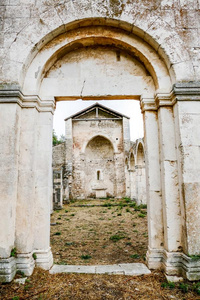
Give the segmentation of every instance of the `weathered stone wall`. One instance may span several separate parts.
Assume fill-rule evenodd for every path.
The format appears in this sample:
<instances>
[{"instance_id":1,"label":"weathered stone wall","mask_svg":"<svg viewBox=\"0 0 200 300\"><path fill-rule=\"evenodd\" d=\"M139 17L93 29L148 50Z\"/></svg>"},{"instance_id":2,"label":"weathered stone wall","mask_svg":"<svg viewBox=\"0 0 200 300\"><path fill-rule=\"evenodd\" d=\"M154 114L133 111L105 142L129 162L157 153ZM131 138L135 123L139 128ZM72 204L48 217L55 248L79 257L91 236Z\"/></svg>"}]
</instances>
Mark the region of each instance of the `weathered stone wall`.
<instances>
[{"instance_id":1,"label":"weathered stone wall","mask_svg":"<svg viewBox=\"0 0 200 300\"><path fill-rule=\"evenodd\" d=\"M148 216L149 246L147 261L150 268L162 267L168 276L183 275L190 279L200 279L199 261L192 261L188 255L198 255L200 247L199 231L200 227L200 220L197 213L200 206L200 158L199 154L200 142L199 138L200 74L199 1L176 0L102 1L77 0L71 1L37 0L1 0L0 7L1 12L0 55L0 83L1 116L0 139L6 142L1 145L0 192L1 198L0 221L2 230L0 238L0 261L3 271L0 279L10 281L18 268L30 275L34 267L32 253L37 252L36 264L48 269L52 263L52 257L49 245L49 217L52 189L52 152L51 148L52 126L52 114L55 107L55 100L93 99L135 99L140 100L144 118ZM82 84L77 89L80 93L63 96L66 86L59 87L59 82L54 81L56 89L49 88L50 94L44 93L43 87L48 76L48 71L52 69L57 60L64 63L67 53L94 46L99 47L113 47L125 54L137 60L139 65L144 67L151 80L147 89L137 91L138 80L134 80L131 90L131 95L124 94L122 89L113 88L105 90L100 94L90 89L84 89ZM17 245L17 259L10 257L11 250ZM124 160L119 154L120 167L115 170L120 175ZM155 93L150 93L153 81ZM88 77L84 79L86 86L89 82ZM52 94L60 90L62 94ZM120 180L116 186L122 186ZM67 86L67 80L62 83Z\"/></svg>"},{"instance_id":2,"label":"weathered stone wall","mask_svg":"<svg viewBox=\"0 0 200 300\"><path fill-rule=\"evenodd\" d=\"M53 165L52 163L53 168L58 168L64 165L65 164L65 160L66 152L65 143L60 144L55 146L53 146L53 152L52 150L53 157L52 162L53 160Z\"/></svg>"},{"instance_id":3,"label":"weathered stone wall","mask_svg":"<svg viewBox=\"0 0 200 300\"><path fill-rule=\"evenodd\" d=\"M104 18L115 19L122 22L127 21L130 25L125 26L129 30L136 30L139 35L151 43L152 41L151 37L155 40L153 47L159 49L160 53L165 53L167 60L173 64L168 67L175 71L175 77L177 81L190 80L200 80L199 63L199 28L198 24L199 10L199 2L196 0L192 1L161 0L157 1L153 0L133 1L84 1L56 1L51 0L47 1L43 0L37 1L33 0L27 1L18 0L14 1L2 0L0 5L1 11L1 61L3 62L1 66L1 78L3 82L13 82L21 84L23 81L23 69L26 63L30 63L32 58L35 54L36 48L39 49L52 38L51 32L64 32L66 29L65 25L75 20L89 18Z\"/></svg>"},{"instance_id":4,"label":"weathered stone wall","mask_svg":"<svg viewBox=\"0 0 200 300\"><path fill-rule=\"evenodd\" d=\"M127 164L126 179L126 186L129 186L129 190L127 196L129 195L132 200L135 200L138 205L143 204L147 204L147 195L146 182L145 161L145 154L144 143L143 139L139 139L134 142L131 142L131 146L128 153L126 155Z\"/></svg>"},{"instance_id":5,"label":"weathered stone wall","mask_svg":"<svg viewBox=\"0 0 200 300\"><path fill-rule=\"evenodd\" d=\"M73 171L72 194L74 198L84 198L90 196L96 196L96 190L106 188L104 197L109 196L121 197L126 195L125 194L124 151L123 130L122 120L101 120L101 118L105 118L108 116L102 112L100 120L90 119L96 116L91 113L86 116L88 117L86 121L79 121L73 120L72 130L73 134ZM98 144L99 139L96 140L96 147L94 142L91 151L90 143L97 137L101 138L103 143L102 147ZM97 173L98 169L101 173L102 179L97 183ZM96 155L94 154L96 149Z\"/></svg>"}]
</instances>

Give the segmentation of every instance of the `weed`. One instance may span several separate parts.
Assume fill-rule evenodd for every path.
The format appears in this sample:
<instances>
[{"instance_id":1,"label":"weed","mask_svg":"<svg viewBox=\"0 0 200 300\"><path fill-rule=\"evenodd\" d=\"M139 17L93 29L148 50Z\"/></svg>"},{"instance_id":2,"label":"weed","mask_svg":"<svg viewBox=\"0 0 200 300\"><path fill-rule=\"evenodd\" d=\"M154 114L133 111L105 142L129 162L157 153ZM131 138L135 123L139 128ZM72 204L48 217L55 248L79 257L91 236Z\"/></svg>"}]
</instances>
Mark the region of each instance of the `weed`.
<instances>
[{"instance_id":1,"label":"weed","mask_svg":"<svg viewBox=\"0 0 200 300\"><path fill-rule=\"evenodd\" d=\"M183 293L187 293L188 291L188 284L182 283L179 284L179 288Z\"/></svg>"},{"instance_id":2,"label":"weed","mask_svg":"<svg viewBox=\"0 0 200 300\"><path fill-rule=\"evenodd\" d=\"M71 214L70 216L75 216L75 214Z\"/></svg>"},{"instance_id":3,"label":"weed","mask_svg":"<svg viewBox=\"0 0 200 300\"><path fill-rule=\"evenodd\" d=\"M105 203L101 206L104 207L111 207L112 205L112 204L108 202L109 203Z\"/></svg>"},{"instance_id":4,"label":"weed","mask_svg":"<svg viewBox=\"0 0 200 300\"><path fill-rule=\"evenodd\" d=\"M10 257L11 256L12 257L16 257L16 252L17 252L16 248L13 248L11 251Z\"/></svg>"},{"instance_id":5,"label":"weed","mask_svg":"<svg viewBox=\"0 0 200 300\"><path fill-rule=\"evenodd\" d=\"M147 205L145 204L140 204L139 208L140 206L140 209L146 209L147 207Z\"/></svg>"},{"instance_id":6,"label":"weed","mask_svg":"<svg viewBox=\"0 0 200 300\"><path fill-rule=\"evenodd\" d=\"M37 258L37 257L36 253L33 253L32 256L35 261Z\"/></svg>"},{"instance_id":7,"label":"weed","mask_svg":"<svg viewBox=\"0 0 200 300\"><path fill-rule=\"evenodd\" d=\"M66 210L65 209L65 213L68 213L70 211Z\"/></svg>"},{"instance_id":8,"label":"weed","mask_svg":"<svg viewBox=\"0 0 200 300\"><path fill-rule=\"evenodd\" d=\"M131 202L131 199L127 197L124 197L123 200L125 200L126 204L127 203Z\"/></svg>"},{"instance_id":9,"label":"weed","mask_svg":"<svg viewBox=\"0 0 200 300\"><path fill-rule=\"evenodd\" d=\"M62 217L58 217L59 221L61 218Z\"/></svg>"},{"instance_id":10,"label":"weed","mask_svg":"<svg viewBox=\"0 0 200 300\"><path fill-rule=\"evenodd\" d=\"M200 282L196 282L198 283L194 283L192 287L192 289L198 294L196 295L200 295Z\"/></svg>"},{"instance_id":11,"label":"weed","mask_svg":"<svg viewBox=\"0 0 200 300\"><path fill-rule=\"evenodd\" d=\"M129 204L130 207L135 208L136 206L136 202L133 202Z\"/></svg>"},{"instance_id":12,"label":"weed","mask_svg":"<svg viewBox=\"0 0 200 300\"><path fill-rule=\"evenodd\" d=\"M19 296L15 296L11 299L14 300L20 300Z\"/></svg>"},{"instance_id":13,"label":"weed","mask_svg":"<svg viewBox=\"0 0 200 300\"><path fill-rule=\"evenodd\" d=\"M173 282L167 281L169 282L165 282L161 284L161 287L166 288L174 289L175 287L175 283Z\"/></svg>"},{"instance_id":14,"label":"weed","mask_svg":"<svg viewBox=\"0 0 200 300\"><path fill-rule=\"evenodd\" d=\"M193 260L199 260L200 258L200 254L198 255L187 255Z\"/></svg>"},{"instance_id":15,"label":"weed","mask_svg":"<svg viewBox=\"0 0 200 300\"><path fill-rule=\"evenodd\" d=\"M74 242L66 242L65 244L66 246L70 246L74 245Z\"/></svg>"},{"instance_id":16,"label":"weed","mask_svg":"<svg viewBox=\"0 0 200 300\"><path fill-rule=\"evenodd\" d=\"M56 263L59 265L67 265L67 263L63 261L61 261Z\"/></svg>"},{"instance_id":17,"label":"weed","mask_svg":"<svg viewBox=\"0 0 200 300\"><path fill-rule=\"evenodd\" d=\"M17 270L16 274L21 275L19 276L25 277L25 275L23 271L19 270Z\"/></svg>"},{"instance_id":18,"label":"weed","mask_svg":"<svg viewBox=\"0 0 200 300\"><path fill-rule=\"evenodd\" d=\"M31 280L27 279L26 278L25 283L30 283L30 281Z\"/></svg>"},{"instance_id":19,"label":"weed","mask_svg":"<svg viewBox=\"0 0 200 300\"><path fill-rule=\"evenodd\" d=\"M81 259L82 259L86 260L91 258L91 256L87 254L88 255L81 255Z\"/></svg>"},{"instance_id":20,"label":"weed","mask_svg":"<svg viewBox=\"0 0 200 300\"><path fill-rule=\"evenodd\" d=\"M131 242L127 242L126 244L127 246L131 246L133 244Z\"/></svg>"},{"instance_id":21,"label":"weed","mask_svg":"<svg viewBox=\"0 0 200 300\"><path fill-rule=\"evenodd\" d=\"M117 216L122 216L122 214L120 213L118 213Z\"/></svg>"},{"instance_id":22,"label":"weed","mask_svg":"<svg viewBox=\"0 0 200 300\"><path fill-rule=\"evenodd\" d=\"M142 213L139 213L138 216L142 218L144 218L146 215Z\"/></svg>"},{"instance_id":23,"label":"weed","mask_svg":"<svg viewBox=\"0 0 200 300\"><path fill-rule=\"evenodd\" d=\"M54 235L58 236L61 235L61 232L56 232Z\"/></svg>"},{"instance_id":24,"label":"weed","mask_svg":"<svg viewBox=\"0 0 200 300\"><path fill-rule=\"evenodd\" d=\"M125 236L116 234L116 235L111 236L110 239L111 240L114 242L116 242L124 238L125 238Z\"/></svg>"},{"instance_id":25,"label":"weed","mask_svg":"<svg viewBox=\"0 0 200 300\"><path fill-rule=\"evenodd\" d=\"M135 259L137 259L141 257L137 254L134 254L129 257Z\"/></svg>"}]
</instances>

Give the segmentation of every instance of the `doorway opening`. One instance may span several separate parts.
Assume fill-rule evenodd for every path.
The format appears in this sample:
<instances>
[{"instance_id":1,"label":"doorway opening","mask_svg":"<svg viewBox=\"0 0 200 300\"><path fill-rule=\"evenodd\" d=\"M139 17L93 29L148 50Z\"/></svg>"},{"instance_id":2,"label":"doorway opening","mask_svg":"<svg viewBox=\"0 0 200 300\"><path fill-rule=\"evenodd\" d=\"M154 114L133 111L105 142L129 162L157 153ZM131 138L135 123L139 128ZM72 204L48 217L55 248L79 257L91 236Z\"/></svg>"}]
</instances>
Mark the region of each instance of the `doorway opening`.
<instances>
[{"instance_id":1,"label":"doorway opening","mask_svg":"<svg viewBox=\"0 0 200 300\"><path fill-rule=\"evenodd\" d=\"M106 103L108 110L104 112L104 117L97 121L97 127L94 123L94 113L96 115L96 106L93 114L91 107L97 103L79 101L65 103L58 102L57 106L58 118L55 112L55 119L61 119L60 113L64 124L64 119L68 121L68 117L72 117L72 129L72 136L77 133L78 137L74 136L72 140L72 151L75 155L72 158L72 167L71 188L80 191L82 178L86 193L76 193L77 197L69 197L66 201L63 195L70 195L64 189L64 177L67 181L63 163L63 184L61 184L64 205L54 210L52 217L51 236L51 245L55 263L62 264L110 264L140 262L144 262L145 256L147 249L148 232L147 227L147 215L146 204L137 201L137 184L140 184L138 168L135 162L135 157L137 157L137 150L143 142L142 116L140 112L139 102L128 100L107 101ZM136 137L136 141L129 140L128 148L122 141L124 137L123 127L124 125L121 119L113 120L114 116L109 120L109 114L113 109L107 106L116 103L121 108L119 113L127 114L131 111L135 112L130 120L131 136ZM125 174L124 179L125 186L123 195L116 197L116 172L123 172ZM59 168L56 164L56 158L61 164L61 158L58 159L61 148L67 143L65 142L53 147L53 168ZM86 106L83 110L79 105L80 114L77 115L77 108L73 113L67 109L65 114L62 106L70 107L77 103ZM121 143L124 147L122 153L117 157L117 149L114 143ZM83 131L75 129L80 121ZM114 132L117 126L121 127L119 132ZM94 128L94 132L87 133L87 127L90 130ZM100 101L100 105L105 106L105 101ZM60 137L64 136L64 131L60 131ZM83 135L85 134L87 142L84 143ZM68 138L67 129L64 137ZM66 152L64 157L70 159ZM126 106L126 112L122 108ZM98 107L99 115L101 107ZM81 170L81 162L84 166ZM66 129L71 127L65 125ZM77 153L80 155L77 160ZM89 106L90 111L86 111ZM73 180L77 182L74 185ZM113 125L115 121L117 125ZM76 148L80 150L78 153Z\"/></svg>"}]
</instances>

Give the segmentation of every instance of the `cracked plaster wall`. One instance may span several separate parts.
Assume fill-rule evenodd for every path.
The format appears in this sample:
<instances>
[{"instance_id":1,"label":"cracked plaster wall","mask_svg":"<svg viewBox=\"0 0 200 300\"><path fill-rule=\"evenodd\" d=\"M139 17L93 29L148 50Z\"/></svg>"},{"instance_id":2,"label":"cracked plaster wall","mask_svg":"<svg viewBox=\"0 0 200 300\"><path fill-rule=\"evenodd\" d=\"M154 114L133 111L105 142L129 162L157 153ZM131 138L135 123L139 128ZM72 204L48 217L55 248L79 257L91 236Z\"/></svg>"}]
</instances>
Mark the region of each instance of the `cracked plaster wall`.
<instances>
[{"instance_id":1,"label":"cracked plaster wall","mask_svg":"<svg viewBox=\"0 0 200 300\"><path fill-rule=\"evenodd\" d=\"M2 62L0 70L0 77L2 82L10 82L20 83L22 80L22 70L31 58L29 55L32 51L38 50L56 34L65 31L65 25L74 21L86 18L109 18L118 20L119 27L123 21L128 22L127 27L128 30L135 30L139 36L153 44L152 45L166 60L169 63L168 68L173 68L177 79L182 77L178 74L185 69L185 79L194 80L200 80L199 59L200 59L199 20L199 9L200 3L196 0L191 1L187 0L157 0L129 1L131 0L117 1L112 0L102 1L79 1L73 0L69 1L35 0L26 1L22 0L2 0L0 6L0 11L1 19L0 24L1 28L0 39L0 58ZM154 39L154 43L150 37Z\"/></svg>"}]
</instances>

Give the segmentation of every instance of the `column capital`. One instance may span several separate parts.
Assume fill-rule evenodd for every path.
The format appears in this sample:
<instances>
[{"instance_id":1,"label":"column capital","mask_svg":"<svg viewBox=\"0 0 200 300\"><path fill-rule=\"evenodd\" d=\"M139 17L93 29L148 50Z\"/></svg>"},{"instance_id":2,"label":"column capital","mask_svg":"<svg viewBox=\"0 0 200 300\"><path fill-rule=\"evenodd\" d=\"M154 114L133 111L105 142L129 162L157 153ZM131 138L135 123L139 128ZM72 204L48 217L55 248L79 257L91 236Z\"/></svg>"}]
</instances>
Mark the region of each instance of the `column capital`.
<instances>
[{"instance_id":1,"label":"column capital","mask_svg":"<svg viewBox=\"0 0 200 300\"><path fill-rule=\"evenodd\" d=\"M172 102L174 103L177 101L200 101L200 83L199 81L197 82L189 82L177 83L173 85L172 92L171 91Z\"/></svg>"},{"instance_id":2,"label":"column capital","mask_svg":"<svg viewBox=\"0 0 200 300\"><path fill-rule=\"evenodd\" d=\"M140 105L142 112L147 111L156 111L157 109L157 105L156 107L155 99L153 98L148 97L150 98L141 96L140 101Z\"/></svg>"},{"instance_id":3,"label":"column capital","mask_svg":"<svg viewBox=\"0 0 200 300\"><path fill-rule=\"evenodd\" d=\"M24 95L19 88L15 88L17 89L0 89L0 104L4 104L15 103L19 105L20 107L25 108L35 108L40 112L51 112L53 115L55 108L55 100L41 100L39 96L37 95Z\"/></svg>"}]
</instances>

